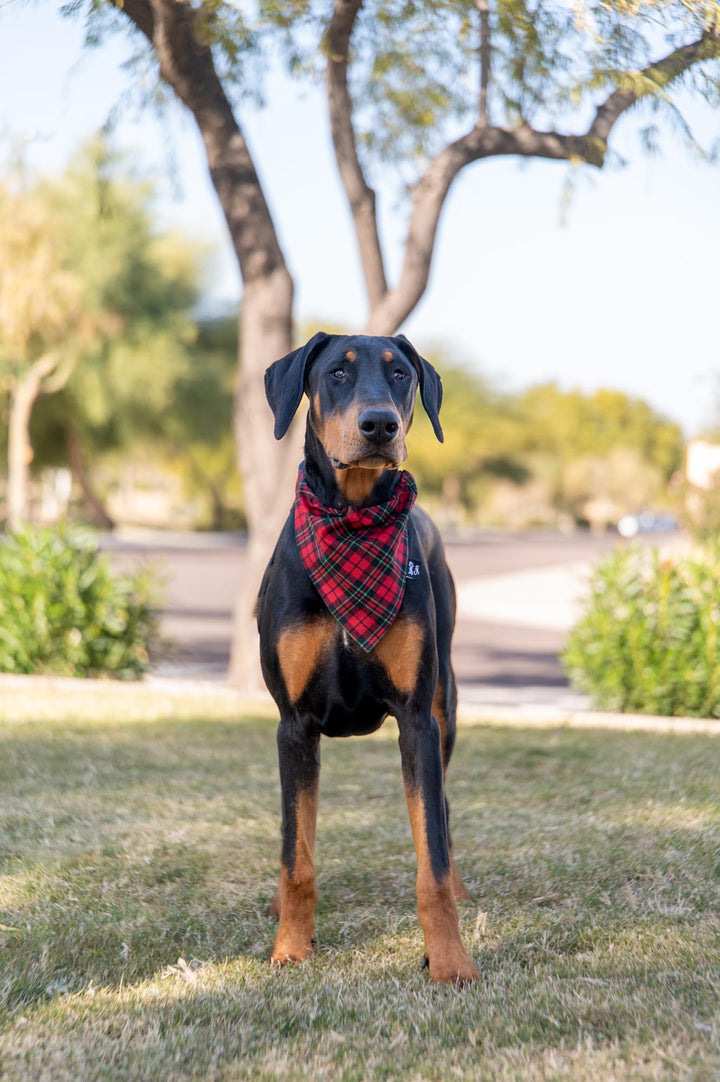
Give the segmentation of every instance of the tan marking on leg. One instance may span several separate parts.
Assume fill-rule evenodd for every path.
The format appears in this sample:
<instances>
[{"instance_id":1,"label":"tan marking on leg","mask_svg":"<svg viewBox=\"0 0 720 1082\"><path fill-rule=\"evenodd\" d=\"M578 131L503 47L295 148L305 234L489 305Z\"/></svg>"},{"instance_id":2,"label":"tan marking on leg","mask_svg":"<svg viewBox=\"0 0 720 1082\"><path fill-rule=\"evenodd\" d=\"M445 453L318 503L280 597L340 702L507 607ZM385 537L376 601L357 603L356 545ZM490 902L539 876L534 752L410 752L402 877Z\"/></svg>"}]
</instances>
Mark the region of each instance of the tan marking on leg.
<instances>
[{"instance_id":1,"label":"tan marking on leg","mask_svg":"<svg viewBox=\"0 0 720 1082\"><path fill-rule=\"evenodd\" d=\"M318 798L318 788L299 791L296 807L296 841L294 866L291 870L282 865L280 885L276 897L277 909L280 921L271 956L271 960L282 965L289 961L297 962L302 961L312 952L314 936L314 912L318 894L315 875L314 856Z\"/></svg>"},{"instance_id":2,"label":"tan marking on leg","mask_svg":"<svg viewBox=\"0 0 720 1082\"><path fill-rule=\"evenodd\" d=\"M343 470L336 470L335 475L338 486L342 494L349 504L358 506L366 500L383 471L382 468L351 468Z\"/></svg>"},{"instance_id":3,"label":"tan marking on leg","mask_svg":"<svg viewBox=\"0 0 720 1082\"><path fill-rule=\"evenodd\" d=\"M304 692L321 656L331 643L336 633L336 622L329 617L320 616L310 620L305 624L285 629L281 634L278 641L278 656L283 677L290 701L296 702Z\"/></svg>"},{"instance_id":4,"label":"tan marking on leg","mask_svg":"<svg viewBox=\"0 0 720 1082\"><path fill-rule=\"evenodd\" d=\"M281 890L279 885L272 902L268 910L268 916L275 918L279 918L281 906Z\"/></svg>"},{"instance_id":5,"label":"tan marking on leg","mask_svg":"<svg viewBox=\"0 0 720 1082\"><path fill-rule=\"evenodd\" d=\"M435 691L432 707L432 713L438 724L440 732L441 750L443 773L443 779L446 773L449 758L446 751L447 727L447 716L443 705L445 691L442 683L438 681ZM471 896L458 871L455 864L453 852L451 846L450 851L450 870L453 895L456 901L467 901Z\"/></svg>"},{"instance_id":6,"label":"tan marking on leg","mask_svg":"<svg viewBox=\"0 0 720 1082\"><path fill-rule=\"evenodd\" d=\"M463 902L471 899L471 895L469 890L460 875L455 864L453 852L451 847L450 854L450 873L453 896L456 902Z\"/></svg>"},{"instance_id":7,"label":"tan marking on leg","mask_svg":"<svg viewBox=\"0 0 720 1082\"><path fill-rule=\"evenodd\" d=\"M443 704L444 696L444 688L440 681L437 682L432 705L432 713L439 726L442 763L444 776L448 763L448 759L446 751L447 729L447 718Z\"/></svg>"},{"instance_id":8,"label":"tan marking on leg","mask_svg":"<svg viewBox=\"0 0 720 1082\"><path fill-rule=\"evenodd\" d=\"M460 936L458 916L452 889L452 878L450 873L440 882L433 875L427 841L425 810L421 794L411 792L406 789L407 803L417 858L418 870L417 883L418 915L423 932L431 979L438 982L462 984L479 978L479 973L464 948Z\"/></svg>"},{"instance_id":9,"label":"tan marking on leg","mask_svg":"<svg viewBox=\"0 0 720 1082\"><path fill-rule=\"evenodd\" d=\"M414 621L399 617L373 650L372 655L382 664L395 687L403 694L411 693L416 685L424 637L423 627Z\"/></svg>"}]
</instances>

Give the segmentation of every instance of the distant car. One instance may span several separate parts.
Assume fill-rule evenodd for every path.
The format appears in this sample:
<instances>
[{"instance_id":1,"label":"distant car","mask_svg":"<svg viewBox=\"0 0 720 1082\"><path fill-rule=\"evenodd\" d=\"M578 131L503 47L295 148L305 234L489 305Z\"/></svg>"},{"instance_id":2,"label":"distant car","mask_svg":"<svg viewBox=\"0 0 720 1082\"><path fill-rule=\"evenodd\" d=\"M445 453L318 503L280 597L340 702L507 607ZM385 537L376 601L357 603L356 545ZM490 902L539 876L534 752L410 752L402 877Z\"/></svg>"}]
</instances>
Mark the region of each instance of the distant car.
<instances>
[{"instance_id":1,"label":"distant car","mask_svg":"<svg viewBox=\"0 0 720 1082\"><path fill-rule=\"evenodd\" d=\"M629 539L640 533L664 533L676 531L679 527L678 517L670 513L664 512L641 511L635 514L629 514L622 517L618 523L617 529L622 537Z\"/></svg>"}]
</instances>

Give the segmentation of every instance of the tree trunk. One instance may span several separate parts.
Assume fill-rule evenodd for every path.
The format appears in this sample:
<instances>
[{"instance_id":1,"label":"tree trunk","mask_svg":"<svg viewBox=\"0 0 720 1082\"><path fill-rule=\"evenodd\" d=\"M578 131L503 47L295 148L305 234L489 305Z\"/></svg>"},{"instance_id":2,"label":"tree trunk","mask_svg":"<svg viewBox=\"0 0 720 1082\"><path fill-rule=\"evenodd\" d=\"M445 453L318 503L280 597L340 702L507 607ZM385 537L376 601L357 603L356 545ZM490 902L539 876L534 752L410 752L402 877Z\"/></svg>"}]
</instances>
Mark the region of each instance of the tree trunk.
<instances>
[{"instance_id":1,"label":"tree trunk","mask_svg":"<svg viewBox=\"0 0 720 1082\"><path fill-rule=\"evenodd\" d=\"M299 437L289 434L280 446L274 443L272 417L264 395L264 369L291 349L293 286L252 156L215 68L212 50L207 42L200 7L175 0L111 0L145 36L158 58L161 75L193 114L205 147L210 175L226 219L243 282L239 369L234 425L241 472L243 477L249 532L249 563L236 608L230 675L233 682L252 692L262 684L254 616L255 601L262 574L290 503Z\"/></svg>"},{"instance_id":2,"label":"tree trunk","mask_svg":"<svg viewBox=\"0 0 720 1082\"><path fill-rule=\"evenodd\" d=\"M8 440L7 526L12 532L19 529L28 521L28 493L29 469L33 454L30 439L29 427L33 407L38 395L38 386L36 380L28 379L16 385L11 395Z\"/></svg>"},{"instance_id":3,"label":"tree trunk","mask_svg":"<svg viewBox=\"0 0 720 1082\"><path fill-rule=\"evenodd\" d=\"M236 606L230 673L231 681L250 693L262 687L254 606L263 573L291 504L294 479L301 452L302 425L295 423L282 441L276 442L273 435L273 418L264 393L264 371L269 365L291 349L292 278L284 268L269 276L245 285L241 309L242 331L240 339L240 373L235 406L235 435L245 488L245 501L249 532L247 568Z\"/></svg>"},{"instance_id":4,"label":"tree trunk","mask_svg":"<svg viewBox=\"0 0 720 1082\"><path fill-rule=\"evenodd\" d=\"M8 445L7 525L10 530L17 530L27 522L29 469L33 454L30 438L30 423L33 407L43 387L43 381L55 373L56 380L53 384L53 390L62 388L73 367L69 364L62 366L57 354L49 353L36 360L11 390Z\"/></svg>"},{"instance_id":5,"label":"tree trunk","mask_svg":"<svg viewBox=\"0 0 720 1082\"><path fill-rule=\"evenodd\" d=\"M81 440L78 431L71 421L66 428L66 448L72 476L80 488L85 506L90 515L91 523L103 529L110 530L114 529L116 524L107 511L101 500L95 491L86 467Z\"/></svg>"}]
</instances>

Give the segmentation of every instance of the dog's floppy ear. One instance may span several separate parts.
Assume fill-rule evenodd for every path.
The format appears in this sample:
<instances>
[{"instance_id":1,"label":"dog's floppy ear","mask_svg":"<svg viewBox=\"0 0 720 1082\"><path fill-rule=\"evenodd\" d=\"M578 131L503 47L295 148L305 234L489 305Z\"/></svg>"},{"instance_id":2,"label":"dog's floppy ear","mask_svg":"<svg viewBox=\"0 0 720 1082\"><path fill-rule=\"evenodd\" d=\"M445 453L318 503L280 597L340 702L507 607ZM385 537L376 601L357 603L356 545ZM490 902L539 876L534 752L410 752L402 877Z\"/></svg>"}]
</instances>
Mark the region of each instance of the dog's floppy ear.
<instances>
[{"instance_id":1,"label":"dog's floppy ear","mask_svg":"<svg viewBox=\"0 0 720 1082\"><path fill-rule=\"evenodd\" d=\"M440 443L444 442L444 436L439 420L439 413L443 395L441 378L435 369L425 359L421 357L411 343L403 334L394 336L393 340L406 357L410 360L418 372L419 386L422 403L431 422L435 434Z\"/></svg>"},{"instance_id":2,"label":"dog's floppy ear","mask_svg":"<svg viewBox=\"0 0 720 1082\"><path fill-rule=\"evenodd\" d=\"M324 332L318 332L302 347L291 352L271 365L265 372L265 386L266 396L275 417L274 436L279 440L286 434L302 398L306 374L311 363L324 347L332 336Z\"/></svg>"}]
</instances>

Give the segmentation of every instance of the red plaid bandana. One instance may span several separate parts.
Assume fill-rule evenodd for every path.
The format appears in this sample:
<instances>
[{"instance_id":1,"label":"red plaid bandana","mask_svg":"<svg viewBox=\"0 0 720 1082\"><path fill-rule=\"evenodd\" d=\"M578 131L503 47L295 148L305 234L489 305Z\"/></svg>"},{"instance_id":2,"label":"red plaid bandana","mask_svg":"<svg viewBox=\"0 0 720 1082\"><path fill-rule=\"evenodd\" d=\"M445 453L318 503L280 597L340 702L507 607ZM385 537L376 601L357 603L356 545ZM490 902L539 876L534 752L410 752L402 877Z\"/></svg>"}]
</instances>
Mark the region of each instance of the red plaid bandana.
<instances>
[{"instance_id":1,"label":"red plaid bandana","mask_svg":"<svg viewBox=\"0 0 720 1082\"><path fill-rule=\"evenodd\" d=\"M372 650L394 622L403 600L408 566L408 520L418 491L410 472L400 471L392 495L386 502L361 508L352 506L337 510L322 505L309 486L301 465L298 477L294 510L295 532L302 561L312 581L329 610L351 637L368 653Z\"/></svg>"}]
</instances>

